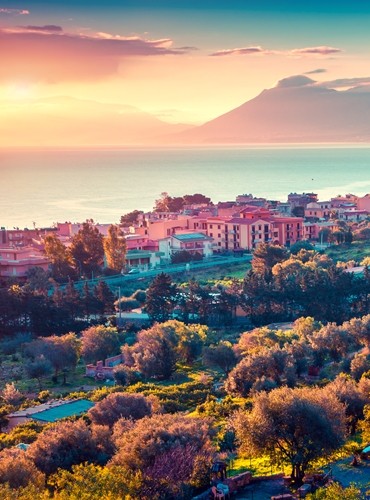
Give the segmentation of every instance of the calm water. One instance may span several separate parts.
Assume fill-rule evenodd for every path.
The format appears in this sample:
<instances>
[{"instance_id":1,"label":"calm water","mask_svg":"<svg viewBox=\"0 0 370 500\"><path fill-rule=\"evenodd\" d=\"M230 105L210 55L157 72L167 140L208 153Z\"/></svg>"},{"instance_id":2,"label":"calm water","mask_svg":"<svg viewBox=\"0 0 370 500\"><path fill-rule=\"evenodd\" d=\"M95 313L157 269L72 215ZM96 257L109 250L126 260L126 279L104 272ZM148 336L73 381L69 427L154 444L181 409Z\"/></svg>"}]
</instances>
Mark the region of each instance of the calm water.
<instances>
[{"instance_id":1,"label":"calm water","mask_svg":"<svg viewBox=\"0 0 370 500\"><path fill-rule=\"evenodd\" d=\"M38 226L49 225L57 221L80 221L91 218L101 223L118 222L121 215L136 208L149 211L163 190L174 196L199 192L209 195L214 201L235 199L235 195L247 193L285 201L289 192L313 191L318 193L321 200L333 196L350 192L362 195L370 191L370 147L316 148L279 148L142 149L85 151L44 151L0 152L0 226L32 227L33 221Z\"/></svg>"}]
</instances>

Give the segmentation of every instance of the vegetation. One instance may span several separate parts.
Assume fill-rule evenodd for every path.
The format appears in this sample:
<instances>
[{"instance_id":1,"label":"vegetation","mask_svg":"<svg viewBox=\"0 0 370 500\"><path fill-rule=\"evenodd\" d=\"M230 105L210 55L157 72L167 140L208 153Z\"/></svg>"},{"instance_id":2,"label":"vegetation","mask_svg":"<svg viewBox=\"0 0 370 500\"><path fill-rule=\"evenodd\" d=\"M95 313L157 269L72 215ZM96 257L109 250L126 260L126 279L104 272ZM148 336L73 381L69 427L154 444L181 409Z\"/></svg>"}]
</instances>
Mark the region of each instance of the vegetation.
<instances>
[{"instance_id":1,"label":"vegetation","mask_svg":"<svg viewBox=\"0 0 370 500\"><path fill-rule=\"evenodd\" d=\"M326 255L321 254L304 245L290 253L280 247L264 245L255 252L251 270L245 267L242 278L198 281L188 276L175 282L165 273L158 274L145 290L126 290L121 299L121 310L142 306L152 321L144 328L127 325L124 329L113 326L109 317L118 305L115 297L104 281L80 289L70 280L67 286L60 287L47 276L31 273L28 282L0 290L1 363L0 368L0 431L5 429L9 412L39 404L56 397L86 397L96 404L86 415L44 426L32 422L16 427L7 433L0 432L0 494L3 498L106 499L186 499L209 487L211 465L216 460L226 460L235 475L248 467L256 474L268 475L288 467L297 487L310 469L333 459L338 450L354 453L370 442L370 277L366 266L363 274L352 275ZM116 386L83 377L85 363L93 363L121 353L122 362L113 369ZM104 241L98 242L88 223L74 243L78 251L95 240L95 258L82 260L85 272L90 272L102 257ZM76 269L77 261L54 240L49 245L57 256L53 272L66 275ZM357 486L345 488L335 484L316 492L316 498L360 498ZM110 248L114 257L114 246L121 238L115 229ZM21 443L30 444L26 451L15 447Z\"/></svg>"}]
</instances>

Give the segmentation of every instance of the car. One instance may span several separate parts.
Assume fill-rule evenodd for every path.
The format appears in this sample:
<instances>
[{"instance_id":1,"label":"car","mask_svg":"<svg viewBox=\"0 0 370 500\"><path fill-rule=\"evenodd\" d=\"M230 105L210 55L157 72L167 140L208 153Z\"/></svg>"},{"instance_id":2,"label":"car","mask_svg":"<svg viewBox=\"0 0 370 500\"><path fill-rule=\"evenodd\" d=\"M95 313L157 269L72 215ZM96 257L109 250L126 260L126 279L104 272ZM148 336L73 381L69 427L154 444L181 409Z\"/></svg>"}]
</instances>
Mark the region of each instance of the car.
<instances>
[{"instance_id":1,"label":"car","mask_svg":"<svg viewBox=\"0 0 370 500\"><path fill-rule=\"evenodd\" d=\"M133 268L129 270L128 274L136 274L140 273L140 270L137 268Z\"/></svg>"}]
</instances>

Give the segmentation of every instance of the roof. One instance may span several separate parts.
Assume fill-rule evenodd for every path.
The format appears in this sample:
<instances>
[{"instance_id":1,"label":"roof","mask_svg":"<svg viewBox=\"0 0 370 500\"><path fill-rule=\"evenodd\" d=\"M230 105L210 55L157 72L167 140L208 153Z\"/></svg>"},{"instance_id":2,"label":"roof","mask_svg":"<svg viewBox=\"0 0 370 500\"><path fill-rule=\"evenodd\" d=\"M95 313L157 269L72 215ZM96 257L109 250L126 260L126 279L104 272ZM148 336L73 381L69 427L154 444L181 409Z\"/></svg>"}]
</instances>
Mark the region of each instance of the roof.
<instances>
[{"instance_id":1,"label":"roof","mask_svg":"<svg viewBox=\"0 0 370 500\"><path fill-rule=\"evenodd\" d=\"M203 240L209 240L210 238L205 235L201 233L186 233L184 234L174 234L173 237L181 241L189 241L202 239Z\"/></svg>"},{"instance_id":2,"label":"roof","mask_svg":"<svg viewBox=\"0 0 370 500\"><path fill-rule=\"evenodd\" d=\"M75 400L60 400L47 403L15 412L8 415L9 418L16 417L27 417L44 422L54 422L63 418L79 415L84 413L94 406L94 403L85 399L79 399Z\"/></svg>"}]
</instances>

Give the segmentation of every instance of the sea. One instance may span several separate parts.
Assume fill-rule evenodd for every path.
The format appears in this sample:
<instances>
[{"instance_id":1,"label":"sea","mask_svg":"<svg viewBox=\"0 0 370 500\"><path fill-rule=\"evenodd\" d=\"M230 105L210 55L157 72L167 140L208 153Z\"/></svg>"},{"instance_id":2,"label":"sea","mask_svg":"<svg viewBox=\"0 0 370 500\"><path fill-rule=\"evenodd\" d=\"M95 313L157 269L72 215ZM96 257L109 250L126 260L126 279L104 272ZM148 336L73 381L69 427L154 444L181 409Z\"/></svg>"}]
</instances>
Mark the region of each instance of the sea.
<instances>
[{"instance_id":1,"label":"sea","mask_svg":"<svg viewBox=\"0 0 370 500\"><path fill-rule=\"evenodd\" d=\"M150 211L163 191L173 196L198 193L208 195L214 202L234 200L237 195L251 193L255 196L275 200L286 201L289 192L316 192L322 201L336 195L350 193L362 195L370 192L370 146L339 146L322 147L306 146L220 147L177 148L143 148L84 150L0 150L0 227L11 229L15 227L47 227L59 222L80 222L91 218L100 223L119 223L120 216L135 209Z\"/></svg>"}]
</instances>

